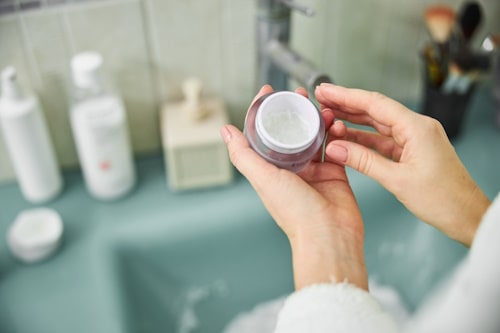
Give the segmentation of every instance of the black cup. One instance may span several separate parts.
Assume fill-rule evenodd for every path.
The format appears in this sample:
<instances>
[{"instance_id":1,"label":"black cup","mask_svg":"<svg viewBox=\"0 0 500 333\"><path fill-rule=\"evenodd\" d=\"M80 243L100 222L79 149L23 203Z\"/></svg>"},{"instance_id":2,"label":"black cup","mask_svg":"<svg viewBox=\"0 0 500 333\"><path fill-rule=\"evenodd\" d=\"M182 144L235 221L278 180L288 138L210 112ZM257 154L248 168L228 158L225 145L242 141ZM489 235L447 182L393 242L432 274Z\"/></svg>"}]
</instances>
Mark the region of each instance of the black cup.
<instances>
[{"instance_id":1,"label":"black cup","mask_svg":"<svg viewBox=\"0 0 500 333\"><path fill-rule=\"evenodd\" d=\"M476 86L472 83L464 93L450 92L444 92L438 87L434 86L427 81L424 88L423 104L422 102L421 113L436 119L442 124L450 140L454 139L459 136L462 128L466 111Z\"/></svg>"}]
</instances>

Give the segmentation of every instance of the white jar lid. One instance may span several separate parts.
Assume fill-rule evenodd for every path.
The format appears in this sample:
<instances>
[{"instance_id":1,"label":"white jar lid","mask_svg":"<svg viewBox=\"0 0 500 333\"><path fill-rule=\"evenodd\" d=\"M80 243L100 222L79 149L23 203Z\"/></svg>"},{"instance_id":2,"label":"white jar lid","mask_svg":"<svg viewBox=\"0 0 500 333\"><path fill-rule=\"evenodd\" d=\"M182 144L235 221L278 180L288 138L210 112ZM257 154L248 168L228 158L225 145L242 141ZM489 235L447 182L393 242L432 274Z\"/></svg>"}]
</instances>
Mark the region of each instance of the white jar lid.
<instances>
[{"instance_id":1,"label":"white jar lid","mask_svg":"<svg viewBox=\"0 0 500 333\"><path fill-rule=\"evenodd\" d=\"M58 213L54 210L46 208L38 208L27 210L20 213L16 218L9 230L7 238L10 249L17 258L25 262L30 263L42 260L50 256L56 250L59 245L63 230L63 226L61 218Z\"/></svg>"},{"instance_id":2,"label":"white jar lid","mask_svg":"<svg viewBox=\"0 0 500 333\"><path fill-rule=\"evenodd\" d=\"M291 154L303 151L309 147L314 141L318 134L320 126L320 115L313 103L305 97L297 93L286 91L272 93L264 100L257 111L255 123L256 131L262 141L268 148L281 153Z\"/></svg>"}]
</instances>

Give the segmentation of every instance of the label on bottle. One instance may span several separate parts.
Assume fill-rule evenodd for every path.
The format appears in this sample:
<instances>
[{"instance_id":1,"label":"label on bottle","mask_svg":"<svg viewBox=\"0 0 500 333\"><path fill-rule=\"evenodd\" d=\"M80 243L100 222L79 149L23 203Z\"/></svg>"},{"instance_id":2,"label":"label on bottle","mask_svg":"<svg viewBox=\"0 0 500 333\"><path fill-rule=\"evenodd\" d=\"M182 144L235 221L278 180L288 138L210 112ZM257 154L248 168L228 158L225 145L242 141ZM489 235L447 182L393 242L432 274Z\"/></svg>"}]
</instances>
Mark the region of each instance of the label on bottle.
<instances>
[{"instance_id":1,"label":"label on bottle","mask_svg":"<svg viewBox=\"0 0 500 333\"><path fill-rule=\"evenodd\" d=\"M80 161L88 188L96 196L102 198L111 198L119 196L131 188L135 180L134 168L127 128L126 115L122 103L116 96L105 96L82 102L74 106L72 112L72 125Z\"/></svg>"}]
</instances>

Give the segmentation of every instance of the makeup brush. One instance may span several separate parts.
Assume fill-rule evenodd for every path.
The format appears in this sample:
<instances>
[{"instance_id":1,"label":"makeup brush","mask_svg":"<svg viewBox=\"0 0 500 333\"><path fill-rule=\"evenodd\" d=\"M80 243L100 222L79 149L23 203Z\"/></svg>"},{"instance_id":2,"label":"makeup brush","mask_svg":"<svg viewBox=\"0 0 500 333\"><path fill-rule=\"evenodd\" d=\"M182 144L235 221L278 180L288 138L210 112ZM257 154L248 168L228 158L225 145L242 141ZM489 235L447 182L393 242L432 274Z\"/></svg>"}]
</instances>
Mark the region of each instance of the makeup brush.
<instances>
[{"instance_id":1,"label":"makeup brush","mask_svg":"<svg viewBox=\"0 0 500 333\"><path fill-rule=\"evenodd\" d=\"M463 4L460 10L457 21L460 30L465 44L468 44L481 22L482 18L482 11L480 6L478 2L474 1L470 1Z\"/></svg>"},{"instance_id":2,"label":"makeup brush","mask_svg":"<svg viewBox=\"0 0 500 333\"><path fill-rule=\"evenodd\" d=\"M427 8L425 12L425 21L429 32L432 38L436 43L443 44L447 42L452 32L455 22L456 13L453 8L445 5L434 5Z\"/></svg>"}]
</instances>

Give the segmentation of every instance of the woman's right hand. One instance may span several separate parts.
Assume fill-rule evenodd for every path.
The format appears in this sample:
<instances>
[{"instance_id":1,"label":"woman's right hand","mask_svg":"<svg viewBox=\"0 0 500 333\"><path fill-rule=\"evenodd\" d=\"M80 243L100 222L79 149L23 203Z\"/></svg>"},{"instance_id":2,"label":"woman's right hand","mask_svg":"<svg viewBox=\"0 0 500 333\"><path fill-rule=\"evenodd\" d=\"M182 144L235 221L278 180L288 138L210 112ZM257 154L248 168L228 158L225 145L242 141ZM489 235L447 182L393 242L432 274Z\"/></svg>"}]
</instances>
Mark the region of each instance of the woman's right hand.
<instances>
[{"instance_id":1,"label":"woman's right hand","mask_svg":"<svg viewBox=\"0 0 500 333\"><path fill-rule=\"evenodd\" d=\"M471 177L457 155L440 123L432 118L415 113L394 100L378 93L346 88L330 84L323 84L317 87L315 94L323 109L332 109L337 119L343 119L353 123L373 127L377 132L369 132L345 127L345 140L335 140L327 145L326 154L331 160L350 167L374 179L391 192L417 217L439 229L450 237L466 245L470 246L482 216L490 204L489 200Z\"/></svg>"}]
</instances>

